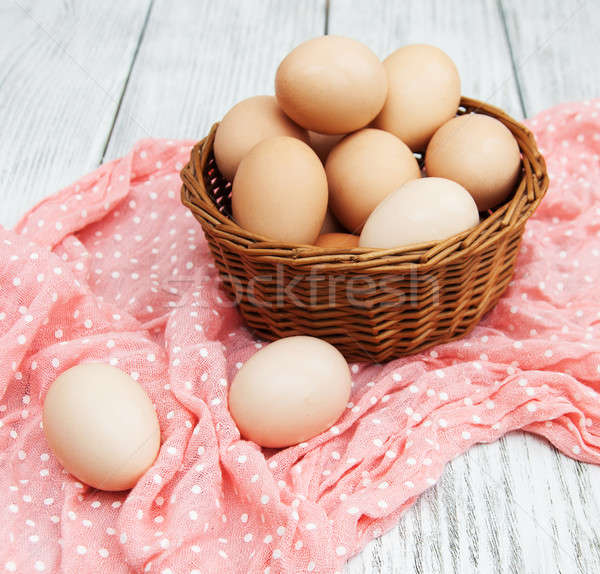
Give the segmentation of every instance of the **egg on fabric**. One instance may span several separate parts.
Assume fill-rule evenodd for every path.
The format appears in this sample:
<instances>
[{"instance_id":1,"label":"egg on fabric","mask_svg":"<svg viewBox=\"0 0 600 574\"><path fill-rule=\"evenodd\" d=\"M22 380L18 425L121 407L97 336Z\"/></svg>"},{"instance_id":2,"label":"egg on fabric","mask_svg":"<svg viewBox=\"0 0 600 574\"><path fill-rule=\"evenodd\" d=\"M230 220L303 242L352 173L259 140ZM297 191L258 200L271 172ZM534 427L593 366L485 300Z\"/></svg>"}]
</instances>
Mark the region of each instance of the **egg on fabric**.
<instances>
[{"instance_id":1,"label":"egg on fabric","mask_svg":"<svg viewBox=\"0 0 600 574\"><path fill-rule=\"evenodd\" d=\"M305 143L295 138L282 136L266 139L256 145L241 161L233 183L232 196L232 209L235 220L242 228L274 241L301 244L313 244L319 234L326 212L328 200L327 182L323 165L312 149Z\"/></svg>"},{"instance_id":2,"label":"egg on fabric","mask_svg":"<svg viewBox=\"0 0 600 574\"><path fill-rule=\"evenodd\" d=\"M443 240L473 227L479 223L479 214L475 203L469 192L456 182L441 178L427 177L408 182L384 199L376 208L365 223L359 241L360 247L368 247L389 249L413 244Z\"/></svg>"},{"instance_id":3,"label":"egg on fabric","mask_svg":"<svg viewBox=\"0 0 600 574\"><path fill-rule=\"evenodd\" d=\"M282 448L306 441L331 427L345 410L351 389L351 377L349 368L342 354L330 344L317 338L305 336L294 336L277 340L263 348L246 361L233 380L229 393L229 409L242 437L264 447Z\"/></svg>"},{"instance_id":4,"label":"egg on fabric","mask_svg":"<svg viewBox=\"0 0 600 574\"><path fill-rule=\"evenodd\" d=\"M276 73L275 90L278 103L287 115L304 128L323 134L344 134L361 128L370 123L381 110L387 94L387 78L382 63L368 47L355 39L329 35L311 39L302 43L289 53L281 63Z\"/></svg>"},{"instance_id":5,"label":"egg on fabric","mask_svg":"<svg viewBox=\"0 0 600 574\"><path fill-rule=\"evenodd\" d=\"M470 113L452 119L439 128L431 140L427 149L425 160L427 174L436 177L443 177L458 182L471 193L480 211L486 211L504 202L515 188L521 173L521 159L519 145L509 129L500 121L487 115Z\"/></svg>"},{"instance_id":6,"label":"egg on fabric","mask_svg":"<svg viewBox=\"0 0 600 574\"><path fill-rule=\"evenodd\" d=\"M359 236L346 233L326 233L326 234L319 235L314 245L326 248L331 248L350 249L358 246Z\"/></svg>"},{"instance_id":7,"label":"egg on fabric","mask_svg":"<svg viewBox=\"0 0 600 574\"><path fill-rule=\"evenodd\" d=\"M419 178L421 174L418 163L410 149L402 141L392 134L376 129L366 128L346 137L338 143L330 153L326 163L326 171L329 187L330 208L336 217L348 231L359 233L368 216L385 197L407 181Z\"/></svg>"},{"instance_id":8,"label":"egg on fabric","mask_svg":"<svg viewBox=\"0 0 600 574\"><path fill-rule=\"evenodd\" d=\"M143 387L127 374L119 369L103 363L85 363L70 368L57 377L48 390L43 407L43 429L50 447L63 467L80 481L95 488L108 491L118 491L130 489L154 462L160 446L160 428L154 407Z\"/></svg>"},{"instance_id":9,"label":"egg on fabric","mask_svg":"<svg viewBox=\"0 0 600 574\"><path fill-rule=\"evenodd\" d=\"M321 160L324 165L331 150L344 136L339 134L335 135L321 134L316 132L308 131L309 139L309 144Z\"/></svg>"},{"instance_id":10,"label":"egg on fabric","mask_svg":"<svg viewBox=\"0 0 600 574\"><path fill-rule=\"evenodd\" d=\"M434 46L423 44L414 44L399 48L384 60L383 64L387 74L388 84L388 92L386 101L375 121L375 127L393 133L403 141L415 152L422 152L437 129L456 114L460 102L461 92L460 78L455 64L446 53Z\"/></svg>"},{"instance_id":11,"label":"egg on fabric","mask_svg":"<svg viewBox=\"0 0 600 574\"><path fill-rule=\"evenodd\" d=\"M238 166L242 158L258 143L267 138L277 136L285 136L294 137L308 143L309 139L307 131L296 124L287 116L283 112L279 106L275 97L267 95L259 95L241 101L230 109L219 124L215 134L213 149L217 165L221 174L229 180L233 181Z\"/></svg>"}]
</instances>

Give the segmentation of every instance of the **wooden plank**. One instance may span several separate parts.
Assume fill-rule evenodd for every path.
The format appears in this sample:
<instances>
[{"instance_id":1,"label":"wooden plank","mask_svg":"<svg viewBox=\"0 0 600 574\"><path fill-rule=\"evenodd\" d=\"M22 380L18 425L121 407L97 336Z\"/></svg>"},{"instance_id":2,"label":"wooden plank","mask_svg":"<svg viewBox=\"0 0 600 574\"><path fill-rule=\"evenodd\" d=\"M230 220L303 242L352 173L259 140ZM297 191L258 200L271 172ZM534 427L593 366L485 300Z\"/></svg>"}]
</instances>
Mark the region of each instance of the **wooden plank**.
<instances>
[{"instance_id":1,"label":"wooden plank","mask_svg":"<svg viewBox=\"0 0 600 574\"><path fill-rule=\"evenodd\" d=\"M511 45L516 70L528 115L533 115L560 102L599 97L600 69L598 63L600 20L600 3L596 1L574 0L567 1L561 0L499 0Z\"/></svg>"},{"instance_id":2,"label":"wooden plank","mask_svg":"<svg viewBox=\"0 0 600 574\"><path fill-rule=\"evenodd\" d=\"M295 45L308 38L322 34L325 27L325 0L304 0L296 2L249 0L242 2L234 0L218 1L206 0L173 4L164 0L158 0L154 5L149 23L106 156L112 158L125 153L135 141L146 134L129 116L134 115L156 137L199 139L205 135L213 122L219 120L232 105L241 99L258 94L273 93L275 71L280 61Z\"/></svg>"},{"instance_id":3,"label":"wooden plank","mask_svg":"<svg viewBox=\"0 0 600 574\"><path fill-rule=\"evenodd\" d=\"M70 3L54 0L43 2L16 2L0 0L0 153L2 168L0 172L0 187L2 195L1 224L11 226L25 210L41 199L98 165L149 5L149 0L130 2L115 0Z\"/></svg>"},{"instance_id":4,"label":"wooden plank","mask_svg":"<svg viewBox=\"0 0 600 574\"><path fill-rule=\"evenodd\" d=\"M348 35L364 42L383 58L400 46L411 43L431 43L446 51L456 64L461 76L463 94L497 105L516 117L523 117L512 67L512 63L499 12L494 0L472 0L460 1L431 0L415 2L396 2L389 0L330 0L329 32L333 34Z\"/></svg>"},{"instance_id":5,"label":"wooden plank","mask_svg":"<svg viewBox=\"0 0 600 574\"><path fill-rule=\"evenodd\" d=\"M395 529L373 542L347 565L346 574L374 572L391 573L459 572L463 574L479 572L600 572L599 518L600 491L591 487L600 477L600 468L578 463L558 453L542 439L514 432L494 444L477 446L448 465L438 485L428 491L404 515ZM460 70L464 93L502 107L518 118L525 112L514 71L519 65L519 56L513 63L511 49L507 41L505 22L519 23L525 35L540 19L537 12L552 12L540 2L512 2L510 10L492 1L447 2L442 0L401 3L386 0L368 1L330 0L329 33L353 36L369 44L381 58L405 43L426 42L438 45L453 58ZM573 76L581 73L576 61L582 48L569 45L569 39L579 34L580 23L569 34L561 46L562 62L570 62ZM524 92L527 109L534 106L533 89L524 83ZM556 91L563 98L568 96L567 85ZM557 79L545 84L547 92L559 83ZM580 97L580 88L571 92L571 99ZM554 77L559 75L560 66L553 63ZM594 54L588 42L587 51L590 61ZM588 80L579 81L578 85L587 89ZM534 32L534 37L544 38L544 33Z\"/></svg>"}]
</instances>

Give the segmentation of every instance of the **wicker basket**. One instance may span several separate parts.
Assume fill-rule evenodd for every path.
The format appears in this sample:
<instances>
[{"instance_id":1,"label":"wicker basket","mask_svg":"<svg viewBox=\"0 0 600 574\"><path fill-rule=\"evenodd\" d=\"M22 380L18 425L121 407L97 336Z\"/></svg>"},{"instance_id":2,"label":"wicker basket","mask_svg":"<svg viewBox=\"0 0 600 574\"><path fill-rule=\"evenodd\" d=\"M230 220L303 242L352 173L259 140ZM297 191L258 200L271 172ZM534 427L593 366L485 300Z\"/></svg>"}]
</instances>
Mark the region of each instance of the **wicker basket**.
<instances>
[{"instance_id":1,"label":"wicker basket","mask_svg":"<svg viewBox=\"0 0 600 574\"><path fill-rule=\"evenodd\" d=\"M514 193L508 201L480 222L478 226L444 241L386 250L361 248L343 250L277 243L242 229L231 218L231 185L218 172L212 150L216 124L208 136L192 149L190 161L182 171L182 201L192 212L202 226L226 290L235 299L248 326L259 336L268 340L299 334L316 336L332 343L349 359L379 361L417 352L433 345L466 335L497 301L510 281L525 224L546 192L549 182L544 160L530 131L498 109L475 100L462 98L459 114L475 111L497 118L509 128L518 141L522 153L523 175Z\"/></svg>"}]
</instances>

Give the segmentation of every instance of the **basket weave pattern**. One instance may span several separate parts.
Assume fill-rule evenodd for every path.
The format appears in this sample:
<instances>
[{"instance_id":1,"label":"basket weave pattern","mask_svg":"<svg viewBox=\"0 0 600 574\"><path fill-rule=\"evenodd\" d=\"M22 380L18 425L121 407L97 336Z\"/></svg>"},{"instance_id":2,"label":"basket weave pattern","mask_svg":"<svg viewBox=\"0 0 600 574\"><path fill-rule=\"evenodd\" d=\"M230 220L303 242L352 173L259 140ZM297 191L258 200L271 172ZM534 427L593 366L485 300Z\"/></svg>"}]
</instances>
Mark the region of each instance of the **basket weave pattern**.
<instances>
[{"instance_id":1,"label":"basket weave pattern","mask_svg":"<svg viewBox=\"0 0 600 574\"><path fill-rule=\"evenodd\" d=\"M277 243L240 228L231 218L231 184L220 175L215 162L212 147L216 124L207 137L193 148L189 162L182 171L182 201L201 224L228 294L236 300L248 326L259 336L268 340L299 334L316 336L334 344L348 359L382 361L417 352L433 345L466 335L497 301L510 281L525 224L546 192L549 182L545 163L529 130L497 108L463 97L458 114L474 111L492 116L503 122L517 139L522 154L523 174L513 196L474 228L446 240L387 250L360 248L341 250Z\"/></svg>"}]
</instances>

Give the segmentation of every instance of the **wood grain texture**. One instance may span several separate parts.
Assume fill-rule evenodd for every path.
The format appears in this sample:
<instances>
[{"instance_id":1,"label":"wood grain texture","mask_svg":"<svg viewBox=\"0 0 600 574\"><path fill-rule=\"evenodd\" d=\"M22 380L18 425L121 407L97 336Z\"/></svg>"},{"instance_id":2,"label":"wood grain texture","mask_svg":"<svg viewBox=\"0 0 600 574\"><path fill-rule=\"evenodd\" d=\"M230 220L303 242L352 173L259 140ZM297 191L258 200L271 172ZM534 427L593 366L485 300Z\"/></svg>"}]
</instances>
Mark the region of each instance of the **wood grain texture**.
<instances>
[{"instance_id":1,"label":"wood grain texture","mask_svg":"<svg viewBox=\"0 0 600 574\"><path fill-rule=\"evenodd\" d=\"M252 95L273 93L275 72L279 62L295 45L306 39L323 33L325 25L325 0L303 0L285 3L280 0L220 1L206 0L173 4L165 0L157 0L153 7L149 22L106 156L112 158L122 154L138 139L145 136L139 125L130 120L133 112L155 137L200 139L206 135L212 123L219 120L234 103Z\"/></svg>"},{"instance_id":2,"label":"wood grain texture","mask_svg":"<svg viewBox=\"0 0 600 574\"><path fill-rule=\"evenodd\" d=\"M2 192L0 224L11 226L25 210L41 199L97 166L108 135L148 7L148 0L87 2L0 0L0 188Z\"/></svg>"},{"instance_id":3,"label":"wood grain texture","mask_svg":"<svg viewBox=\"0 0 600 574\"><path fill-rule=\"evenodd\" d=\"M521 87L527 114L531 116L557 103L596 97L600 96L600 67L598 57L600 49L600 3L596 0L523 0L498 0L505 21L513 55L516 72Z\"/></svg>"}]
</instances>

